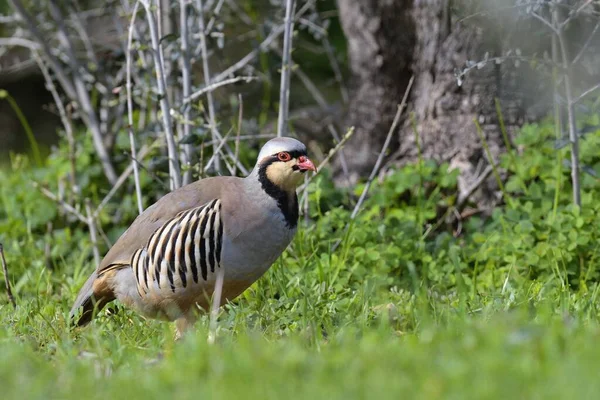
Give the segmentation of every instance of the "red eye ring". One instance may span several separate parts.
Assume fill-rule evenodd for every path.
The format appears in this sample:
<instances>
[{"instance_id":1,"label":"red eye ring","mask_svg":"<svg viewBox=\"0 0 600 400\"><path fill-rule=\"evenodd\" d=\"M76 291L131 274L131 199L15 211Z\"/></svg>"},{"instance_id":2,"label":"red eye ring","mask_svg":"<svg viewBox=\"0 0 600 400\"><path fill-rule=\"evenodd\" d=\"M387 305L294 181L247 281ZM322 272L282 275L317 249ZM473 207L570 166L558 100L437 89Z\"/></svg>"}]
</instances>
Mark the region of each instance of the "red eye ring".
<instances>
[{"instance_id":1,"label":"red eye ring","mask_svg":"<svg viewBox=\"0 0 600 400\"><path fill-rule=\"evenodd\" d=\"M277 156L279 160L285 162L290 160L291 159L291 155L287 152L279 152Z\"/></svg>"}]
</instances>

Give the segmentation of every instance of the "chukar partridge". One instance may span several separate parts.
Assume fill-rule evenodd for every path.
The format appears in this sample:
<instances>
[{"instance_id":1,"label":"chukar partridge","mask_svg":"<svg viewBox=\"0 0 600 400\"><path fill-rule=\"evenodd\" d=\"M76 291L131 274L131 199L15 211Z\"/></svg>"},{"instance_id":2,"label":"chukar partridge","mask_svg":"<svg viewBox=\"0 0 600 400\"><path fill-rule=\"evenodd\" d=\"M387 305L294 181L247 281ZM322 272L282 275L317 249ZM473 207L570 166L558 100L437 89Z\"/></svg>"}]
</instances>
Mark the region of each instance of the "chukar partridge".
<instances>
[{"instance_id":1,"label":"chukar partridge","mask_svg":"<svg viewBox=\"0 0 600 400\"><path fill-rule=\"evenodd\" d=\"M298 216L297 186L303 181L303 173L317 170L308 157L305 145L293 138L276 138L269 141L262 147L255 166L247 177L216 177L203 179L180 188L166 195L139 215L112 247L81 289L70 312L75 325L84 325L92 320L94 309L98 310L115 299L149 318L176 320L177 336L195 322L197 306L207 310L219 271L223 276L222 299L231 301L265 273L290 243L296 231Z\"/></svg>"}]
</instances>

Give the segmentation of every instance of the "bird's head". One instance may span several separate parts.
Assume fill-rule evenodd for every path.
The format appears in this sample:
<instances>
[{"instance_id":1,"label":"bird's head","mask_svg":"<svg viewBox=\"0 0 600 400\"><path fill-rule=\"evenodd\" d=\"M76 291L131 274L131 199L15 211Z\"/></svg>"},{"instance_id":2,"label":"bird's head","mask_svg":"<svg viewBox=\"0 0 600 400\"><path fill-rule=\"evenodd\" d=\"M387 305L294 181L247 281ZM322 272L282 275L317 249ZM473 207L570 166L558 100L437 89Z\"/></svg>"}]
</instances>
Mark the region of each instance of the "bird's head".
<instances>
[{"instance_id":1,"label":"bird's head","mask_svg":"<svg viewBox=\"0 0 600 400\"><path fill-rule=\"evenodd\" d=\"M308 171L316 171L316 168L312 161L307 157L307 150L305 145L299 141L295 139L287 137L273 138L263 146L259 154L257 161L256 169L261 180L266 180L280 189L287 192L294 191L300 184L303 180L304 173Z\"/></svg>"}]
</instances>

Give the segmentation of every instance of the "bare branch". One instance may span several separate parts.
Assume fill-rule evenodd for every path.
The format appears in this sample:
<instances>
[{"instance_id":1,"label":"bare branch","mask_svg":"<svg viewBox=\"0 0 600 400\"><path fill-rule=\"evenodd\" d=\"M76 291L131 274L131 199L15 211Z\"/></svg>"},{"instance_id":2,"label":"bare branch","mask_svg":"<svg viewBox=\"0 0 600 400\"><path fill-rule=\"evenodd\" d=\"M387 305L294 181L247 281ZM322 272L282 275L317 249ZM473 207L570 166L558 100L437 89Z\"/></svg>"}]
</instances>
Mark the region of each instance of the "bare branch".
<instances>
[{"instance_id":1,"label":"bare branch","mask_svg":"<svg viewBox=\"0 0 600 400\"><path fill-rule=\"evenodd\" d=\"M51 16L56 22L58 29L57 35L61 43L65 46L71 66L75 90L76 94L76 98L83 111L82 116L90 129L95 149L100 160L105 174L110 183L113 184L116 180L117 176L102 138L102 132L88 92L85 86L81 73L82 68L77 60L73 46L68 36L64 22L64 18L55 0L50 0L49 3Z\"/></svg>"},{"instance_id":2,"label":"bare branch","mask_svg":"<svg viewBox=\"0 0 600 400\"><path fill-rule=\"evenodd\" d=\"M79 193L79 188L76 181L75 144L75 140L73 130L69 119L67 116L65 108L51 77L49 72L45 64L37 52L32 52L33 55L44 77L46 83L46 87L51 94L55 103L66 134L69 147L69 157L71 173L70 175L72 189L75 193Z\"/></svg>"},{"instance_id":3,"label":"bare branch","mask_svg":"<svg viewBox=\"0 0 600 400\"><path fill-rule=\"evenodd\" d=\"M37 43L27 39L18 37L11 37L9 38L0 38L0 46L14 47L18 46L27 48L33 51L38 50L42 47Z\"/></svg>"},{"instance_id":4,"label":"bare branch","mask_svg":"<svg viewBox=\"0 0 600 400\"><path fill-rule=\"evenodd\" d=\"M155 71L157 82L157 92L160 99L160 103L163 127L165 134L167 146L169 162L170 182L171 191L181 186L181 176L179 163L171 120L169 100L167 95L166 88L165 72L162 60L156 20L155 15L150 6L149 0L139 0L145 8L151 39Z\"/></svg>"},{"instance_id":5,"label":"bare branch","mask_svg":"<svg viewBox=\"0 0 600 400\"><path fill-rule=\"evenodd\" d=\"M203 88L184 98L184 104L187 104L195 100L205 94L213 91L223 86L243 81L247 83L258 79L257 77L251 76L239 76L212 83L211 85L203 87Z\"/></svg>"},{"instance_id":6,"label":"bare branch","mask_svg":"<svg viewBox=\"0 0 600 400\"><path fill-rule=\"evenodd\" d=\"M573 101L574 105L575 104L579 102L585 97L595 91L599 89L600 89L600 83L598 83L585 91L581 94L575 99Z\"/></svg>"},{"instance_id":7,"label":"bare branch","mask_svg":"<svg viewBox=\"0 0 600 400\"><path fill-rule=\"evenodd\" d=\"M73 86L68 78L66 73L55 56L47 41L44 39L44 35L38 28L36 23L30 15L26 11L21 1L22 0L10 0L11 5L17 12L20 18L26 25L28 30L35 38L43 50L44 55L48 60L61 85L67 94L69 98L73 99L73 100L77 98L75 90Z\"/></svg>"},{"instance_id":8,"label":"bare branch","mask_svg":"<svg viewBox=\"0 0 600 400\"><path fill-rule=\"evenodd\" d=\"M259 54L269 48L273 41L283 33L285 29L285 25L280 25L273 30L257 48L250 52L236 63L212 78L212 82L218 82L230 77L237 71L245 67L249 63L253 61ZM316 0L312 0L306 2L302 8L296 13L294 19L297 20L313 5Z\"/></svg>"},{"instance_id":9,"label":"bare branch","mask_svg":"<svg viewBox=\"0 0 600 400\"><path fill-rule=\"evenodd\" d=\"M238 122L237 126L236 135L234 155L234 159L237 160L239 159L239 150L240 140L241 128L243 121L243 99L241 94L238 94L238 108L239 106L238 115ZM236 176L236 165L234 165L234 173L231 175Z\"/></svg>"},{"instance_id":10,"label":"bare branch","mask_svg":"<svg viewBox=\"0 0 600 400\"><path fill-rule=\"evenodd\" d=\"M42 186L38 183L32 180L32 185L39 190L46 197L54 201L65 211L76 217L80 222L87 224L88 222L87 218L81 214L78 210L74 208L59 197L46 188Z\"/></svg>"},{"instance_id":11,"label":"bare branch","mask_svg":"<svg viewBox=\"0 0 600 400\"><path fill-rule=\"evenodd\" d=\"M289 112L289 99L291 67L292 36L293 34L293 18L295 6L295 0L287 0L284 27L284 43L282 59L281 75L280 92L279 111L277 135L279 137L287 135L287 127Z\"/></svg>"},{"instance_id":12,"label":"bare branch","mask_svg":"<svg viewBox=\"0 0 600 400\"><path fill-rule=\"evenodd\" d=\"M110 200L131 174L134 170L134 165L138 167L139 160L144 158L147 154L161 139L157 139L151 146L143 146L138 154L138 159L132 159L132 162L119 177L116 182L112 187L108 194L103 199L94 212L94 217L97 218L99 214L104 207Z\"/></svg>"},{"instance_id":13,"label":"bare branch","mask_svg":"<svg viewBox=\"0 0 600 400\"><path fill-rule=\"evenodd\" d=\"M466 189L463 193L459 193L458 198L456 205L456 209L462 210L463 206L472 195L490 175L493 171L492 165L488 165L485 169L477 178L470 187Z\"/></svg>"},{"instance_id":14,"label":"bare branch","mask_svg":"<svg viewBox=\"0 0 600 400\"><path fill-rule=\"evenodd\" d=\"M85 200L85 206L87 218L87 222L90 234L92 245L93 254L95 263L97 266L101 260L97 240L97 234L95 220L91 211L90 201L87 197Z\"/></svg>"},{"instance_id":15,"label":"bare branch","mask_svg":"<svg viewBox=\"0 0 600 400\"><path fill-rule=\"evenodd\" d=\"M409 82L402 101L399 106L385 141L365 186L354 208L350 218L352 221L357 215L361 206L364 201L372 183L378 173L391 139L395 131L400 120L401 115L406 105L406 103L414 81L414 75Z\"/></svg>"},{"instance_id":16,"label":"bare branch","mask_svg":"<svg viewBox=\"0 0 600 400\"><path fill-rule=\"evenodd\" d=\"M600 21L598 21L595 26L591 33L571 63L572 65L576 64L583 55L589 46L592 41L593 38L597 31L600 27Z\"/></svg>"},{"instance_id":17,"label":"bare branch","mask_svg":"<svg viewBox=\"0 0 600 400\"><path fill-rule=\"evenodd\" d=\"M557 28L552 25L552 23L548 21L544 18L535 12L533 12L530 14L534 16L533 17L537 19L549 28L553 33L558 35L559 33L560 28Z\"/></svg>"},{"instance_id":18,"label":"bare branch","mask_svg":"<svg viewBox=\"0 0 600 400\"><path fill-rule=\"evenodd\" d=\"M206 35L204 19L203 0L197 0L198 4L198 8L200 29L200 40L202 59L203 71L206 88L211 85L211 79L208 61L208 52L206 44ZM217 131L216 125L215 108L211 90L207 94L207 98L209 118L209 125L211 132L213 141L216 140L219 135ZM220 160L218 151L213 151L214 162L217 173L220 173Z\"/></svg>"},{"instance_id":19,"label":"bare branch","mask_svg":"<svg viewBox=\"0 0 600 400\"><path fill-rule=\"evenodd\" d=\"M183 137L188 137L191 133L190 119L191 109L190 105L185 103L185 99L189 98L191 94L191 68L189 46L188 41L189 37L188 28L187 0L180 0L179 4L180 10L180 25L181 47L181 55L182 93L184 101L183 108L183 117L184 121L182 125L183 133ZM182 160L187 169L183 177L183 185L191 183L192 177L192 172L190 168L192 157L192 146L184 143L183 147Z\"/></svg>"},{"instance_id":20,"label":"bare branch","mask_svg":"<svg viewBox=\"0 0 600 400\"><path fill-rule=\"evenodd\" d=\"M354 127L351 127L341 140L334 148L330 150L328 154L322 162L318 165L317 170L321 170L325 165L327 165L330 160L337 152L341 150L347 141L351 138L355 131ZM303 191L307 188L309 184L316 175L315 173L306 180L304 184L299 187L298 191Z\"/></svg>"},{"instance_id":21,"label":"bare branch","mask_svg":"<svg viewBox=\"0 0 600 400\"><path fill-rule=\"evenodd\" d=\"M576 120L574 107L575 105L573 98L571 82L571 64L567 45L567 41L563 29L557 29L557 35L560 48L564 72L564 77L565 93L567 104L567 118L569 133L569 139L571 143L571 172L573 196L573 201L577 206L581 206L581 192L579 178L579 146L578 137L576 129ZM554 25L559 26L558 15L558 10L553 10L553 21Z\"/></svg>"},{"instance_id":22,"label":"bare branch","mask_svg":"<svg viewBox=\"0 0 600 400\"><path fill-rule=\"evenodd\" d=\"M127 99L128 121L128 133L130 144L130 148L132 160L132 164L136 193L136 197L138 209L138 213L141 214L144 209L143 205L141 187L139 179L139 171L138 166L135 160L137 159L136 150L135 138L133 130L133 104L132 95L131 72L131 51L135 21L139 6L140 1L136 1L133 9L128 32L128 37L126 53L126 85Z\"/></svg>"}]
</instances>

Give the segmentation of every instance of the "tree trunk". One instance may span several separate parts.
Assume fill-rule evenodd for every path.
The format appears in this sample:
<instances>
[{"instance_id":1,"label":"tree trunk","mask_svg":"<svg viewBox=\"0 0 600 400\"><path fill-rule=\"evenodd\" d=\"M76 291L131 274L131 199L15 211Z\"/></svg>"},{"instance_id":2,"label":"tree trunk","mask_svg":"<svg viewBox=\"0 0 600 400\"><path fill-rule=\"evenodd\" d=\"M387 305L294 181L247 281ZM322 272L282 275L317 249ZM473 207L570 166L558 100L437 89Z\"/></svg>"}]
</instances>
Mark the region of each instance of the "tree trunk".
<instances>
[{"instance_id":1,"label":"tree trunk","mask_svg":"<svg viewBox=\"0 0 600 400\"><path fill-rule=\"evenodd\" d=\"M411 76L415 78L406 115L413 115L424 157L450 163L451 167L460 168L459 189L463 192L475 181L487 163L474 121L478 119L494 157L500 153L504 146L495 107L495 98L499 99L509 134L525 121L526 104L516 90L517 80L513 65L489 63L483 68L474 70L468 74L462 85L458 85L455 72L464 68L468 60L481 60L487 51L491 56L500 53L501 45L493 40L489 30L484 34L483 28L470 20L460 25L452 15L450 0L338 0L341 23L348 41L348 54L352 80L352 97L347 120L349 126L355 126L356 132L344 150L348 166L355 174L364 176L371 169L391 124L395 112ZM405 118L392 143L392 157L404 163L414 161L418 155L412 118ZM490 178L479 192L478 204L482 206L494 201L494 181Z\"/></svg>"},{"instance_id":2,"label":"tree trunk","mask_svg":"<svg viewBox=\"0 0 600 400\"><path fill-rule=\"evenodd\" d=\"M411 66L415 37L414 21L409 11L413 0L338 0L341 24L347 38L349 65L352 73L351 82L352 99L349 106L348 117L348 126L354 126L356 131L344 150L349 170L358 175L367 175L377 158L393 119L398 104L411 76ZM395 140L394 147L399 144Z\"/></svg>"}]
</instances>

